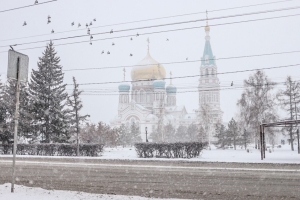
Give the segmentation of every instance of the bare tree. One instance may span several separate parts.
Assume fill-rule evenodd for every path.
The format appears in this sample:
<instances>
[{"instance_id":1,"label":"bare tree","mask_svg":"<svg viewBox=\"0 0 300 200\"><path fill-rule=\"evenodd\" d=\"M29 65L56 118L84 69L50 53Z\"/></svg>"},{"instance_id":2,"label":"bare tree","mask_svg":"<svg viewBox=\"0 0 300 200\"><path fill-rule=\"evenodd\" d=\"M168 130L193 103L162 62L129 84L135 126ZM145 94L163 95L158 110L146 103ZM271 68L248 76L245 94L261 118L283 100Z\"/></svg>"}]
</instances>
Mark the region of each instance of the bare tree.
<instances>
[{"instance_id":1,"label":"bare tree","mask_svg":"<svg viewBox=\"0 0 300 200\"><path fill-rule=\"evenodd\" d=\"M297 105L299 105L300 99L299 93L300 91L300 85L298 82L292 81L292 77L288 76L284 84L287 87L283 90L279 90L277 94L277 99L278 99L281 106L286 112L288 115L288 119L292 120L296 119L296 116L298 108ZM291 125L288 129L290 138L291 150L294 151L293 141L294 139L295 126Z\"/></svg>"},{"instance_id":2,"label":"bare tree","mask_svg":"<svg viewBox=\"0 0 300 200\"><path fill-rule=\"evenodd\" d=\"M248 80L244 80L244 85L245 89L237 103L240 109L240 120L243 120L246 127L248 127L254 132L255 146L259 148L258 136L259 134L259 126L263 121L266 122L275 121L278 117L277 118L275 99L271 92L273 91L275 83L271 82L264 72L258 69L254 74L250 76Z\"/></svg>"}]
</instances>

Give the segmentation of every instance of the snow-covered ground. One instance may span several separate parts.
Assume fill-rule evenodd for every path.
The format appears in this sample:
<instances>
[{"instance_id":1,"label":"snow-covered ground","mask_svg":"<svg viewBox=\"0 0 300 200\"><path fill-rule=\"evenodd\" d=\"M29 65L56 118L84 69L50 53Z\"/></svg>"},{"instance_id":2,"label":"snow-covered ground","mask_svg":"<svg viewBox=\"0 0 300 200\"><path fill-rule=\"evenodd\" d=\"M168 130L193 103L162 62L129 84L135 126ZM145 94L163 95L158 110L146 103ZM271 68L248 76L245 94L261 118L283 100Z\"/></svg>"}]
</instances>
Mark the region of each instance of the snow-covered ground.
<instances>
[{"instance_id":1,"label":"snow-covered ground","mask_svg":"<svg viewBox=\"0 0 300 200\"><path fill-rule=\"evenodd\" d=\"M295 146L295 150L291 151L289 145L282 145L282 147L280 148L275 147L271 153L267 150L265 160L262 161L260 155L260 150L255 149L253 146L248 147L250 151L248 154L245 149L237 148L237 150L229 149L224 150L222 149L217 149L216 147L212 146L211 150L204 150L198 158L187 159L166 159L175 161L177 160L194 161L219 162L232 162L255 163L296 163L300 164L300 154L297 153L297 146ZM141 160L141 158L138 158L134 148L125 148L119 147L117 148L105 148L105 152L103 154L99 159L137 159ZM153 160L151 159L160 160L167 160L164 158L147 158L144 160Z\"/></svg>"},{"instance_id":2,"label":"snow-covered ground","mask_svg":"<svg viewBox=\"0 0 300 200\"><path fill-rule=\"evenodd\" d=\"M15 185L15 193L11 193L10 191L10 187L11 187L10 183L7 183L3 185L0 185L0 199L3 200L59 200L150 200L150 198L141 197L135 196L111 195L97 194L93 194L81 192L72 191L54 190L47 190L40 188L35 188L17 185Z\"/></svg>"},{"instance_id":3,"label":"snow-covered ground","mask_svg":"<svg viewBox=\"0 0 300 200\"><path fill-rule=\"evenodd\" d=\"M246 150L239 148L238 146L237 150L229 149L224 150L222 149L218 149L214 146L211 146L211 150L203 150L198 158L186 159L187 158L182 159L154 158L138 158L134 147L130 147L122 148L124 147L110 148L106 148L102 156L98 157L81 157L84 159L114 159L137 160L160 160L177 161L181 160L188 161L218 162L231 162L254 163L295 163L300 164L300 154L297 153L297 146L295 146L295 150L293 151L290 150L290 146L286 144L279 148L275 147L272 152L266 151L266 158L262 162L260 155L260 151L251 146L247 149L251 150L248 154ZM30 156L26 155L24 156L16 155L19 157L38 157L36 156ZM0 157L10 157L13 155L0 155ZM69 158L71 157L58 156L55 158ZM52 158L54 156L48 156ZM47 157L46 155L42 157Z\"/></svg>"}]
</instances>

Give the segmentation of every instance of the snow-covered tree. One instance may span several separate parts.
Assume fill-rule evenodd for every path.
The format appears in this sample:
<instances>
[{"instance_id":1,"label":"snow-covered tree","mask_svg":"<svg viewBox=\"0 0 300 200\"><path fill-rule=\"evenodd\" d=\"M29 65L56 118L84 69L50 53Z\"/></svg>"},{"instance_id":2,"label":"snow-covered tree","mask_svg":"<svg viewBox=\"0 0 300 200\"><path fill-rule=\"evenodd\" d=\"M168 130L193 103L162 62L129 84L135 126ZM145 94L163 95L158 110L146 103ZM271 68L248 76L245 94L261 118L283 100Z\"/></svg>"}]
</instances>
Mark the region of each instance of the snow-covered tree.
<instances>
[{"instance_id":1,"label":"snow-covered tree","mask_svg":"<svg viewBox=\"0 0 300 200\"><path fill-rule=\"evenodd\" d=\"M199 132L198 128L196 124L193 123L189 125L187 129L186 135L186 139L185 137L184 141L193 142L199 142L200 140Z\"/></svg>"},{"instance_id":2,"label":"snow-covered tree","mask_svg":"<svg viewBox=\"0 0 300 200\"><path fill-rule=\"evenodd\" d=\"M83 107L82 102L79 96L83 92L79 90L79 84L76 83L76 80L74 76L73 78L73 86L74 86L73 90L71 94L68 98L68 105L71 107L70 116L71 131L76 134L77 148L77 156L79 156L79 138L80 126L82 122L84 122L89 115L81 115L80 112Z\"/></svg>"},{"instance_id":3,"label":"snow-covered tree","mask_svg":"<svg viewBox=\"0 0 300 200\"><path fill-rule=\"evenodd\" d=\"M124 147L129 144L129 127L124 124L122 124L118 129L118 144L123 146Z\"/></svg>"},{"instance_id":4,"label":"snow-covered tree","mask_svg":"<svg viewBox=\"0 0 300 200\"><path fill-rule=\"evenodd\" d=\"M236 121L232 118L229 123L228 126L228 142L229 140L231 144L232 143L234 147L234 150L236 150L237 143L239 139L238 132L238 127Z\"/></svg>"},{"instance_id":5,"label":"snow-covered tree","mask_svg":"<svg viewBox=\"0 0 300 200\"><path fill-rule=\"evenodd\" d=\"M184 142L184 138L186 138L187 131L187 127L182 125L181 125L177 128L176 132L174 140L175 138L175 142Z\"/></svg>"},{"instance_id":6,"label":"snow-covered tree","mask_svg":"<svg viewBox=\"0 0 300 200\"><path fill-rule=\"evenodd\" d=\"M175 128L171 123L168 123L165 127L165 132L164 130L165 136L165 142L174 142L175 140L176 129Z\"/></svg>"},{"instance_id":7,"label":"snow-covered tree","mask_svg":"<svg viewBox=\"0 0 300 200\"><path fill-rule=\"evenodd\" d=\"M33 69L31 75L31 80L29 86L29 92L31 96L31 102L30 102L33 107L31 111L35 121L35 127L45 138L43 142L49 143L52 142L68 142L70 135L69 130L70 126L69 119L69 115L67 107L67 99L68 95L65 90L66 84L63 84L64 75L62 72L62 67L63 66L59 65L60 59L55 51L52 41L47 45L45 52L43 52L43 56L39 58L38 69L36 70Z\"/></svg>"},{"instance_id":8,"label":"snow-covered tree","mask_svg":"<svg viewBox=\"0 0 300 200\"><path fill-rule=\"evenodd\" d=\"M284 90L280 89L277 94L277 98L279 101L281 106L286 112L288 116L287 119L291 120L295 120L296 118L296 114L299 114L300 98L300 86L299 82L293 81L291 77L289 76L288 76L284 84L285 85L285 89ZM290 140L291 150L294 151L294 146L293 144L294 136L296 132L296 125L291 125L287 128L285 128L289 133Z\"/></svg>"},{"instance_id":9,"label":"snow-covered tree","mask_svg":"<svg viewBox=\"0 0 300 200\"><path fill-rule=\"evenodd\" d=\"M225 126L223 124L219 123L217 123L216 126L215 133L216 133L214 137L216 137L218 139L216 145L219 148L224 148L227 144L228 146L228 140L227 135L228 131L227 131Z\"/></svg>"},{"instance_id":10,"label":"snow-covered tree","mask_svg":"<svg viewBox=\"0 0 300 200\"><path fill-rule=\"evenodd\" d=\"M133 122L130 126L130 129L128 141L129 145L132 145L137 142L141 142L142 141L141 134L140 130L139 125Z\"/></svg>"}]
</instances>

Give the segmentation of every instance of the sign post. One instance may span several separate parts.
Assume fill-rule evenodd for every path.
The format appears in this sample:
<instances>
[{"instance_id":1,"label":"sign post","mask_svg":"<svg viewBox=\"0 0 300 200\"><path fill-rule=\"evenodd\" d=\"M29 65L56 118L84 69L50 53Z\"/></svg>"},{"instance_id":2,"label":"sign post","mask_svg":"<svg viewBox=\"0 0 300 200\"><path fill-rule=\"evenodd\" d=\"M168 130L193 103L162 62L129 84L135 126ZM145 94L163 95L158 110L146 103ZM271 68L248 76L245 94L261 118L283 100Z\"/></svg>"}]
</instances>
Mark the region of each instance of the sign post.
<instances>
[{"instance_id":1,"label":"sign post","mask_svg":"<svg viewBox=\"0 0 300 200\"><path fill-rule=\"evenodd\" d=\"M15 164L17 145L17 138L18 128L19 108L20 87L20 82L23 81L23 82L27 82L28 76L28 66L29 60L28 56L12 50L9 50L8 55L8 61L7 78L10 79L16 80L16 101L15 119L14 135L13 152L13 156L12 177L11 190L12 194L14 192L15 176Z\"/></svg>"}]
</instances>

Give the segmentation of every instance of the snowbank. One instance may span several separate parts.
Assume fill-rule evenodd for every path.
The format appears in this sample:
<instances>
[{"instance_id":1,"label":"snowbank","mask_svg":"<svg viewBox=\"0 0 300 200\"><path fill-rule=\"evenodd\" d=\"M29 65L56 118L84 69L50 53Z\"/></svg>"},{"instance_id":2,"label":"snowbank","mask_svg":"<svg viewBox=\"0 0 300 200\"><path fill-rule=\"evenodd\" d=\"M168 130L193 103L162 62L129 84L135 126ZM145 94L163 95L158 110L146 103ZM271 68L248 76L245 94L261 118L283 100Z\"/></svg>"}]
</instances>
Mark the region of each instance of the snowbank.
<instances>
[{"instance_id":1,"label":"snowbank","mask_svg":"<svg viewBox=\"0 0 300 200\"><path fill-rule=\"evenodd\" d=\"M10 187L11 187L10 183L7 183L3 185L0 185L0 199L7 200L14 200L18 199L23 200L37 200L35 199L42 200L65 200L69 199L76 200L149 200L150 198L141 197L135 196L111 195L97 194L93 194L81 192L72 191L52 190L47 190L39 188L35 188L23 186L15 185L15 193L12 194L10 191Z\"/></svg>"}]
</instances>

